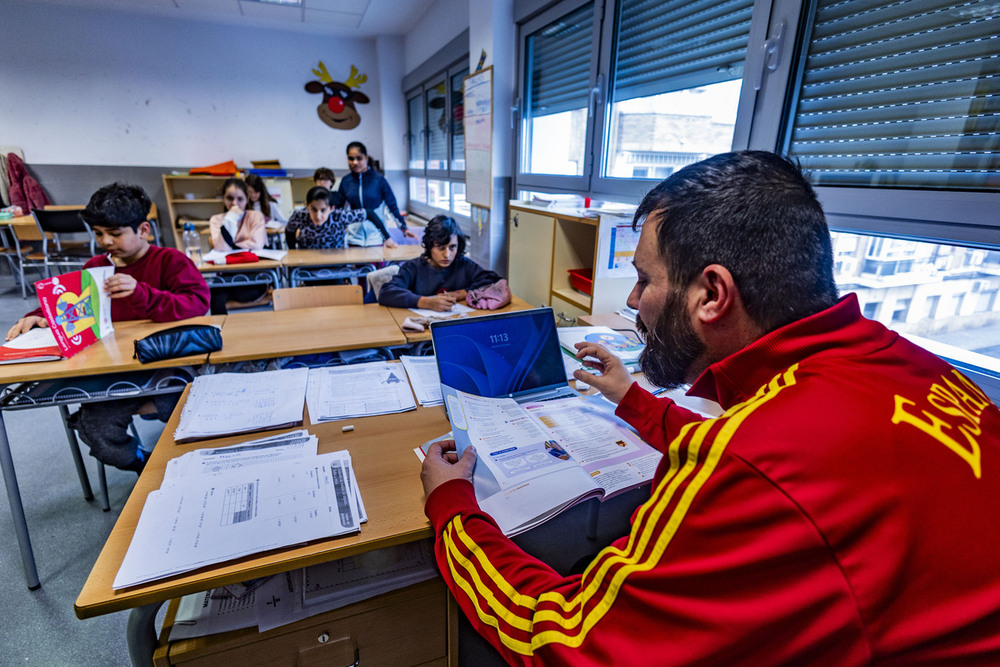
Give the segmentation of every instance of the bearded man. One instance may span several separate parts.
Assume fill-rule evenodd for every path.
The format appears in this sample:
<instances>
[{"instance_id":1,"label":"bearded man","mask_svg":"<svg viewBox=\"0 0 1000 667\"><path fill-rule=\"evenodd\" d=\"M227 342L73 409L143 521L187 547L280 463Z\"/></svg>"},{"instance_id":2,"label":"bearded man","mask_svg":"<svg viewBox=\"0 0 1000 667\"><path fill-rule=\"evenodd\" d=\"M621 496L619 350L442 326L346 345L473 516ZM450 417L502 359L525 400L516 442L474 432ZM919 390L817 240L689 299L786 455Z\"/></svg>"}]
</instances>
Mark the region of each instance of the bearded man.
<instances>
[{"instance_id":1,"label":"bearded man","mask_svg":"<svg viewBox=\"0 0 1000 667\"><path fill-rule=\"evenodd\" d=\"M470 448L457 461L450 445L432 447L422 469L427 514L437 535L436 554L442 575L471 624L512 664L631 665L883 665L1000 664L1000 412L980 388L944 361L861 315L856 295L836 296L829 231L813 189L796 165L772 153L750 151L719 155L680 170L647 194L634 216L641 233L634 260L639 277L627 303L638 311L648 343L640 365L650 382L663 388L692 383L688 393L720 402L725 414L709 420L640 388L615 356L596 344L579 344L578 357L602 374L576 373L618 405L617 413L664 454L647 501L633 513L631 531L600 552L581 575L563 576L516 547L477 505L471 482L476 453Z\"/></svg>"}]
</instances>

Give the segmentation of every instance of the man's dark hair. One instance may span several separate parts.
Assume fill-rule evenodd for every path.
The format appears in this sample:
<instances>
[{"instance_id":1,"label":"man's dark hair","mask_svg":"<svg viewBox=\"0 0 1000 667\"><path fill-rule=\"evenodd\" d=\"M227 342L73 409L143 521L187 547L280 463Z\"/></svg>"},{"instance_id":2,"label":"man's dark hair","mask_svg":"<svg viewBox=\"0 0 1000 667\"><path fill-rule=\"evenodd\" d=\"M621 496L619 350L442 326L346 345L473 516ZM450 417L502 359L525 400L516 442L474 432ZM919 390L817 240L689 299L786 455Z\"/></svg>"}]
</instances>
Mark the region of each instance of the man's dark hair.
<instances>
[{"instance_id":1,"label":"man's dark hair","mask_svg":"<svg viewBox=\"0 0 1000 667\"><path fill-rule=\"evenodd\" d=\"M112 228L130 227L137 232L139 225L147 219L151 206L151 200L143 189L138 186L117 182L102 187L92 195L86 207L80 214L86 224Z\"/></svg>"},{"instance_id":2,"label":"man's dark hair","mask_svg":"<svg viewBox=\"0 0 1000 667\"><path fill-rule=\"evenodd\" d=\"M798 165L784 157L765 151L744 151L717 155L679 170L647 193L634 215L634 229L650 216L659 220L658 247L672 284L685 288L709 264L720 264L732 273L750 319L767 332L832 306L838 298L833 276L831 240L825 217L812 187Z\"/></svg>"},{"instance_id":3,"label":"man's dark hair","mask_svg":"<svg viewBox=\"0 0 1000 667\"><path fill-rule=\"evenodd\" d=\"M425 229L422 242L425 257L431 257L431 249L437 246L444 246L449 243L452 235L457 237L457 257L464 256L466 248L466 239L454 218L443 215L439 215L431 219Z\"/></svg>"}]
</instances>

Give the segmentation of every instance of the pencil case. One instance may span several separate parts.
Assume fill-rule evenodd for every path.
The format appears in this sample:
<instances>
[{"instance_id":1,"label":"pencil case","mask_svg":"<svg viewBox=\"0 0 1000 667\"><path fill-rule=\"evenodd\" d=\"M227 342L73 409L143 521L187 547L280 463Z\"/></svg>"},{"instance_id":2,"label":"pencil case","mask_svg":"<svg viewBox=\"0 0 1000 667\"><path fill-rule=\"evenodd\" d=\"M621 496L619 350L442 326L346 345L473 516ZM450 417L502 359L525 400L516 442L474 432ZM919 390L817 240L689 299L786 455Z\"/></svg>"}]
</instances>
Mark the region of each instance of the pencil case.
<instances>
[{"instance_id":1,"label":"pencil case","mask_svg":"<svg viewBox=\"0 0 1000 667\"><path fill-rule=\"evenodd\" d=\"M134 341L134 355L141 363L145 363L217 351L222 349L222 340L220 327L211 325L182 325L166 329Z\"/></svg>"}]
</instances>

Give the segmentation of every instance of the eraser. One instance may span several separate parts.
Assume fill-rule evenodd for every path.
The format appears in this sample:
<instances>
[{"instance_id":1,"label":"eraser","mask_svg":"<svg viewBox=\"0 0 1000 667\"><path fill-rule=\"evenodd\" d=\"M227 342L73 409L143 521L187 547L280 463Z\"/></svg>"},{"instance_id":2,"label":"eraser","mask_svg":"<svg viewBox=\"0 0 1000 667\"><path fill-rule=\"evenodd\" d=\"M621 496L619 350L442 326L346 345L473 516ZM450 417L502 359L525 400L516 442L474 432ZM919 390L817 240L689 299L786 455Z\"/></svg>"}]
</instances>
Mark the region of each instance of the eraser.
<instances>
[{"instance_id":1,"label":"eraser","mask_svg":"<svg viewBox=\"0 0 1000 667\"><path fill-rule=\"evenodd\" d=\"M342 428L342 432L347 432L354 431L354 426L352 425L348 425L343 427Z\"/></svg>"},{"instance_id":2,"label":"eraser","mask_svg":"<svg viewBox=\"0 0 1000 667\"><path fill-rule=\"evenodd\" d=\"M577 380L575 384L576 389L581 392L585 392L589 390L590 385L584 382Z\"/></svg>"}]
</instances>

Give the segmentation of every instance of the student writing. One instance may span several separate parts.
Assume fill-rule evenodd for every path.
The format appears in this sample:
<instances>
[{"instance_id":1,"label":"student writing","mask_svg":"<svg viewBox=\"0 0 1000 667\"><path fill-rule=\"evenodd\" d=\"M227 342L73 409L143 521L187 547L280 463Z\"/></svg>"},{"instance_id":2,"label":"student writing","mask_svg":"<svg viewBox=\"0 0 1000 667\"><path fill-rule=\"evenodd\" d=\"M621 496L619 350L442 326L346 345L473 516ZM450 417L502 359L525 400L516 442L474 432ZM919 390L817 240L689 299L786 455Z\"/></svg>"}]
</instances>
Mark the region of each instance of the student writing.
<instances>
[{"instance_id":1,"label":"student writing","mask_svg":"<svg viewBox=\"0 0 1000 667\"><path fill-rule=\"evenodd\" d=\"M424 255L402 264L398 273L380 289L378 299L383 306L428 309L442 312L450 310L455 303L465 299L467 291L497 282L501 278L495 272L485 269L465 256L466 239L454 219L440 214L429 222L423 236Z\"/></svg>"},{"instance_id":2,"label":"student writing","mask_svg":"<svg viewBox=\"0 0 1000 667\"><path fill-rule=\"evenodd\" d=\"M145 220L152 202L139 186L114 183L95 192L81 216L92 229L104 253L87 261L83 268L114 265L116 271L103 284L111 297L111 316L113 321L148 319L158 322L167 322L205 315L209 306L209 290L201 274L188 257L176 249L149 245L150 224ZM144 464L145 456L127 430L132 415L147 399L127 399L84 404L68 421L90 447L92 455L104 463L139 473ZM10 328L7 334L7 341L36 326L47 327L48 323L39 308L29 313ZM177 395L156 401L159 416L165 421L176 403Z\"/></svg>"}]
</instances>

